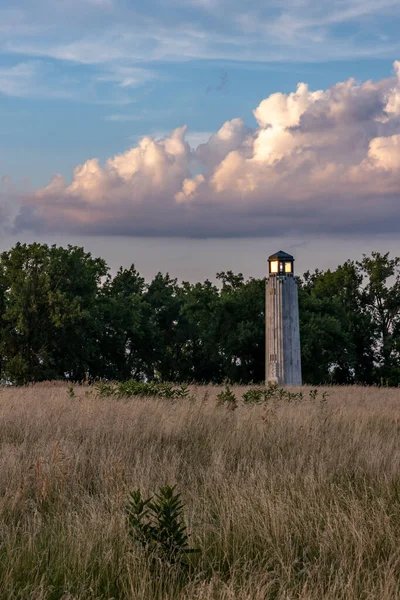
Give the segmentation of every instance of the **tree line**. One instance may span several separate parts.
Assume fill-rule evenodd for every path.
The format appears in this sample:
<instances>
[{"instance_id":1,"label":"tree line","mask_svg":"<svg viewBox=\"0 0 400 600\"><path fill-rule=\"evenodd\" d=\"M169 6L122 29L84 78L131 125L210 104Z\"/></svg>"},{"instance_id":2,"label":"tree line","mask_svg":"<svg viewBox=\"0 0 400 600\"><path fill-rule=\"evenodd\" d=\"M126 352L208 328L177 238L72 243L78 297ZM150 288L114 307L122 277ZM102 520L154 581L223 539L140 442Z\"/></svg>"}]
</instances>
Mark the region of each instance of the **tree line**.
<instances>
[{"instance_id":1,"label":"tree line","mask_svg":"<svg viewBox=\"0 0 400 600\"><path fill-rule=\"evenodd\" d=\"M80 247L70 246L66 248L35 243L19 244L0 254L0 380L19 384L54 379L84 380L88 378L159 380L175 382L260 382L264 380L265 338L265 279L247 278L229 271L217 274L217 285L207 280L202 283L179 282L168 274L159 273L148 284L134 267L122 268L112 277L104 260L93 256ZM298 278L303 381L312 384L343 383L400 385L400 259L375 252L359 261L349 260L335 270L308 272Z\"/></svg>"}]
</instances>

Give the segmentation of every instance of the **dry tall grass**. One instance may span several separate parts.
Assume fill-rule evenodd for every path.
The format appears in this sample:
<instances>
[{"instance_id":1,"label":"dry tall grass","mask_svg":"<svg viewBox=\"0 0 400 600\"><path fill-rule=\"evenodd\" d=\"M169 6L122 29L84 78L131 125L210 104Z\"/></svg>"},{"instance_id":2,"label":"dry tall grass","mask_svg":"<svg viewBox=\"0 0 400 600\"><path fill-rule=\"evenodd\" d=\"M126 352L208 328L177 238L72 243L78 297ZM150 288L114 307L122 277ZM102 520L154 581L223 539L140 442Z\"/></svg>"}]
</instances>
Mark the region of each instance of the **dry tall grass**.
<instances>
[{"instance_id":1,"label":"dry tall grass","mask_svg":"<svg viewBox=\"0 0 400 600\"><path fill-rule=\"evenodd\" d=\"M235 412L216 405L217 388L196 388L196 401L127 400L99 399L90 388L75 387L75 397L69 398L67 387L48 384L22 389L0 390L0 599L184 599L203 600L320 599L364 599L383 600L400 598L400 389L330 388L327 402L275 403L265 406L240 406ZM182 494L192 545L202 549L191 581L180 590L176 581L153 581L147 560L131 545L124 509L129 492L136 487L149 494L165 483L177 483Z\"/></svg>"}]
</instances>

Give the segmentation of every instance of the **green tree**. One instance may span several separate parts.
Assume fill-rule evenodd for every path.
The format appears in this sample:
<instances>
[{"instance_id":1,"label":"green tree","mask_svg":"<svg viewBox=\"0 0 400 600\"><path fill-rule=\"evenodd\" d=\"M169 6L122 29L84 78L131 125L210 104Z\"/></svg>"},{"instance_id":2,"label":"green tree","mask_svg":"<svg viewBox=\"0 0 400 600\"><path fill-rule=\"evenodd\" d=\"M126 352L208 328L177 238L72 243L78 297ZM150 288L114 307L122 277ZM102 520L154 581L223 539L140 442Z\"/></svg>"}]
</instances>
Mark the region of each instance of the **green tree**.
<instances>
[{"instance_id":1,"label":"green tree","mask_svg":"<svg viewBox=\"0 0 400 600\"><path fill-rule=\"evenodd\" d=\"M322 272L317 270L311 275L308 271L304 276L304 281L300 281L299 290L300 328L302 355L302 368L304 381L315 384L327 382L338 383L371 382L373 365L373 330L370 315L365 311L361 286L362 278L356 263L348 261L333 271Z\"/></svg>"},{"instance_id":2,"label":"green tree","mask_svg":"<svg viewBox=\"0 0 400 600\"><path fill-rule=\"evenodd\" d=\"M108 269L104 260L99 258L94 258L82 248L69 245L67 248L52 246L49 250L49 273L51 294L50 299L56 299L59 304L51 346L54 359L57 369L58 377L66 376L73 380L83 380L86 375L93 375L97 374L99 356L99 342L103 328L102 316L99 307L102 280L107 275Z\"/></svg>"},{"instance_id":3,"label":"green tree","mask_svg":"<svg viewBox=\"0 0 400 600\"><path fill-rule=\"evenodd\" d=\"M0 259L0 279L3 285L3 326L1 338L1 352L4 366L3 376L17 383L64 377L83 378L90 362L95 359L94 341L91 328L93 301L96 297L100 277L106 273L105 263L100 259L94 259L80 248L70 246L66 249L34 243L30 245L18 244L10 251L2 253Z\"/></svg>"},{"instance_id":4,"label":"green tree","mask_svg":"<svg viewBox=\"0 0 400 600\"><path fill-rule=\"evenodd\" d=\"M374 343L376 367L375 372L377 383L382 379L391 385L398 385L400 381L399 351L400 347L399 339L400 329L400 257L390 258L389 253L383 254L374 251L370 256L363 255L363 259L357 263L361 274L365 279L365 285L362 295L364 306L371 316L374 329L375 339Z\"/></svg>"},{"instance_id":5,"label":"green tree","mask_svg":"<svg viewBox=\"0 0 400 600\"><path fill-rule=\"evenodd\" d=\"M222 380L222 364L218 341L216 334L216 316L220 299L218 288L207 280L203 283L191 284L187 282L183 283L179 290L179 295L181 303L177 329L177 376L180 381L218 382Z\"/></svg>"},{"instance_id":6,"label":"green tree","mask_svg":"<svg viewBox=\"0 0 400 600\"><path fill-rule=\"evenodd\" d=\"M172 279L167 272L166 276L159 272L154 278L148 286L144 297L150 308L151 327L154 332L153 358L152 362L154 375L164 381L174 381L178 380L177 366L180 356L180 348L177 335L178 325L181 303L179 292L179 287L176 279Z\"/></svg>"},{"instance_id":7,"label":"green tree","mask_svg":"<svg viewBox=\"0 0 400 600\"><path fill-rule=\"evenodd\" d=\"M248 383L252 381L257 382L264 380L265 360L265 279L257 279L251 278L245 282L242 274L234 274L230 271L217 274L217 278L222 282L222 286L218 308L216 337L219 341L219 349L222 357L224 374L230 381Z\"/></svg>"},{"instance_id":8,"label":"green tree","mask_svg":"<svg viewBox=\"0 0 400 600\"><path fill-rule=\"evenodd\" d=\"M155 347L157 343L157 331L154 323L151 306L146 300L146 285L144 280L133 265L128 269L120 269L113 279L109 276L103 287L100 304L102 328L100 339L99 359L100 365L98 376L121 380L133 378L138 379L150 379L154 378L155 360Z\"/></svg>"}]
</instances>

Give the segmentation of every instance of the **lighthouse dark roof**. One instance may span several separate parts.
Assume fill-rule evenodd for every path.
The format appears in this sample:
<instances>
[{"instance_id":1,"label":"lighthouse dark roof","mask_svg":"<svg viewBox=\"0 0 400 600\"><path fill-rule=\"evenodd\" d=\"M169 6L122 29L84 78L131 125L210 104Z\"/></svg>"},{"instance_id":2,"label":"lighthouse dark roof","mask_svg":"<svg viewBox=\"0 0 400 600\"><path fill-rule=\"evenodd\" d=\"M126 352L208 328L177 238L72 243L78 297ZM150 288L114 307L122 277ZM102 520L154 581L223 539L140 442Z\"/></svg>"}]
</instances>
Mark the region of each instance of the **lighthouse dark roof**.
<instances>
[{"instance_id":1,"label":"lighthouse dark roof","mask_svg":"<svg viewBox=\"0 0 400 600\"><path fill-rule=\"evenodd\" d=\"M273 259L282 260L289 260L294 261L294 257L291 255L281 250L269 256L268 260L275 260Z\"/></svg>"}]
</instances>

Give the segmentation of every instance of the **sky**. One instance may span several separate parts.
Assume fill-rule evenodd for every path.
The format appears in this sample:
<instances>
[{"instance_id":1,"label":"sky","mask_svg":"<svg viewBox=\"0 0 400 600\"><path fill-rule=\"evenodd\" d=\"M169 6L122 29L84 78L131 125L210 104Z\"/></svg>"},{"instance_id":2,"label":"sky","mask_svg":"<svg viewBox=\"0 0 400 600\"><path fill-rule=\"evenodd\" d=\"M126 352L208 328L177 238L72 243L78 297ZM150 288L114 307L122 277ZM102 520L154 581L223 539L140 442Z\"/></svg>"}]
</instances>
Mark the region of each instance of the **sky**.
<instances>
[{"instance_id":1,"label":"sky","mask_svg":"<svg viewBox=\"0 0 400 600\"><path fill-rule=\"evenodd\" d=\"M133 263L148 280L159 270L189 281L213 279L218 271L230 269L259 277L266 273L266 256L282 248L296 257L296 271L333 268L348 258L357 260L374 250L399 255L400 201L400 3L396 0L239 0L153 0L149 1L107 0L0 0L0 250L7 250L17 241L83 245L87 250L106 259L112 270Z\"/></svg>"}]
</instances>

